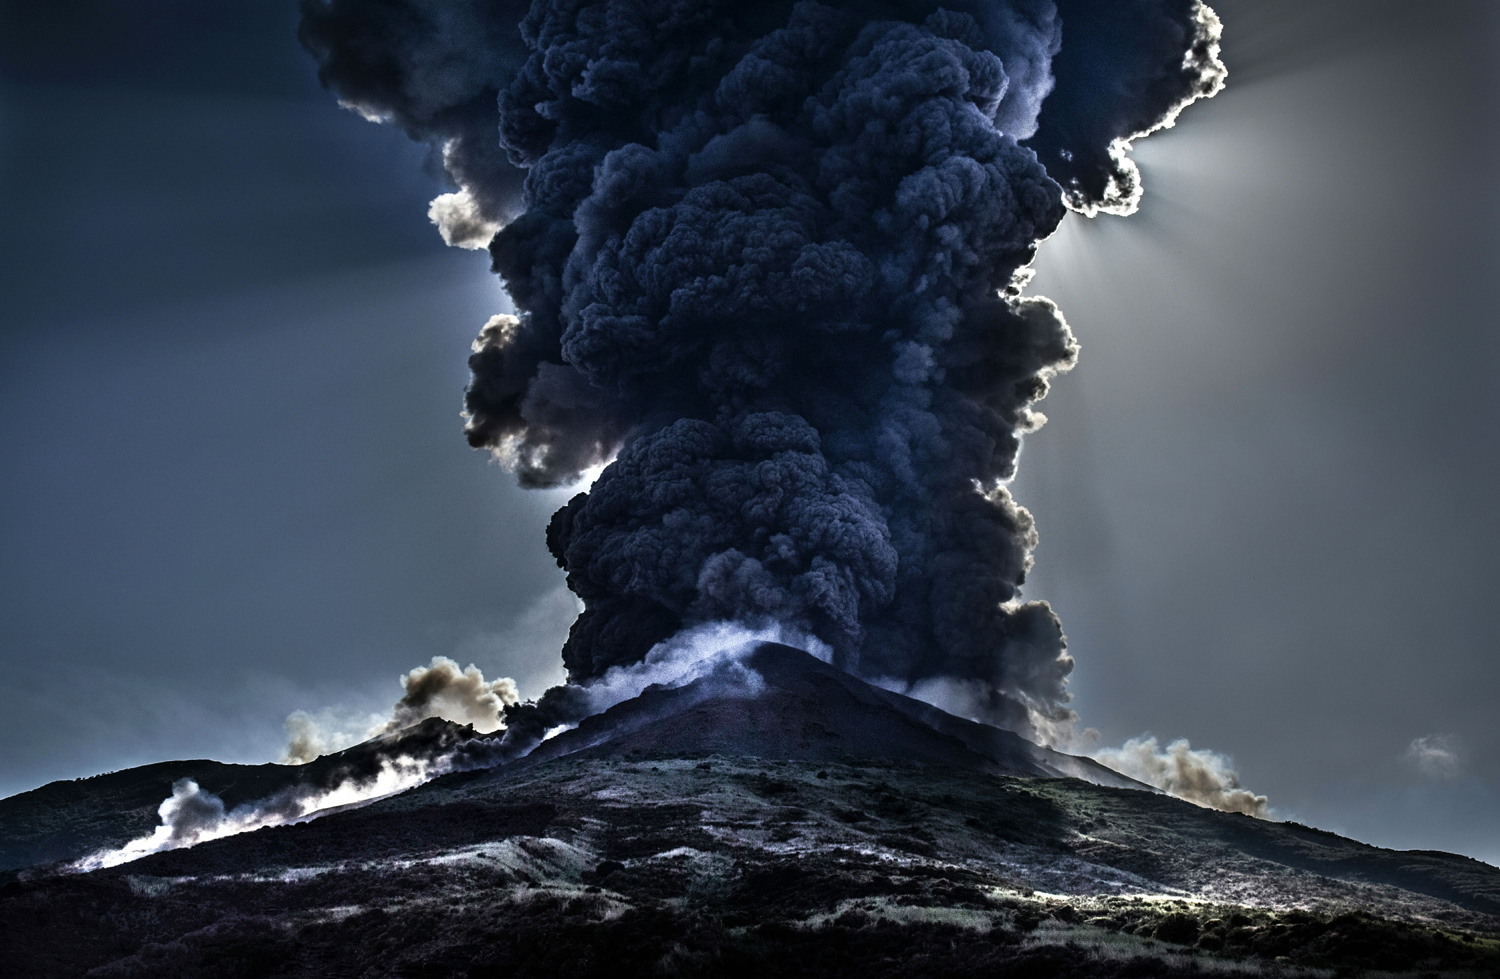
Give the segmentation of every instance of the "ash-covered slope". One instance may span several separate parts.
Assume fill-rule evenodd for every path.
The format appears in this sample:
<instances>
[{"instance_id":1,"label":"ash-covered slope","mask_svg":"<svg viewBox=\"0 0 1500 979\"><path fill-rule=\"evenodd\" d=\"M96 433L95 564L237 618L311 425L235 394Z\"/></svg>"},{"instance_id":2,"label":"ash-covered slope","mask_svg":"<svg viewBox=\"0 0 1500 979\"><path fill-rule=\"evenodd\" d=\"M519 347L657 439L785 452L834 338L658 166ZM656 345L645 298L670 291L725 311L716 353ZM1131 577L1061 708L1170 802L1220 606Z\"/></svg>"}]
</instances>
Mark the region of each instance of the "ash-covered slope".
<instances>
[{"instance_id":1,"label":"ash-covered slope","mask_svg":"<svg viewBox=\"0 0 1500 979\"><path fill-rule=\"evenodd\" d=\"M1012 732L957 717L925 703L873 686L798 649L775 643L763 643L741 661L758 681L752 689L709 676L677 688L653 687L537 747L522 764L531 765L577 753L596 758L695 757L714 753L785 760L842 762L912 762L1005 775L1079 778L1101 785L1140 789L1149 788L1093 761L1042 748Z\"/></svg>"},{"instance_id":2,"label":"ash-covered slope","mask_svg":"<svg viewBox=\"0 0 1500 979\"><path fill-rule=\"evenodd\" d=\"M954 976L1117 977L1358 975L1365 969L1396 975L1493 976L1500 973L1500 869L1451 855L1386 851L1302 827L1205 810L1158 794L1096 786L1074 779L998 776L910 762L845 764L720 756L632 761L580 752L554 761L446 776L400 796L313 821L225 838L98 872L13 881L0 889L0 929L11 974L30 977L425 977L820 976Z\"/></svg>"},{"instance_id":3,"label":"ash-covered slope","mask_svg":"<svg viewBox=\"0 0 1500 979\"><path fill-rule=\"evenodd\" d=\"M382 759L395 755L410 758L436 758L476 735L472 728L432 717L416 725L298 766L275 764L250 765L198 760L164 762L80 779L55 782L0 800L0 872L41 864L75 860L102 849L111 849L148 834L158 825L158 808L173 792L173 784L186 777L219 798L229 809L296 787L327 788L347 779L369 778L379 771Z\"/></svg>"}]
</instances>

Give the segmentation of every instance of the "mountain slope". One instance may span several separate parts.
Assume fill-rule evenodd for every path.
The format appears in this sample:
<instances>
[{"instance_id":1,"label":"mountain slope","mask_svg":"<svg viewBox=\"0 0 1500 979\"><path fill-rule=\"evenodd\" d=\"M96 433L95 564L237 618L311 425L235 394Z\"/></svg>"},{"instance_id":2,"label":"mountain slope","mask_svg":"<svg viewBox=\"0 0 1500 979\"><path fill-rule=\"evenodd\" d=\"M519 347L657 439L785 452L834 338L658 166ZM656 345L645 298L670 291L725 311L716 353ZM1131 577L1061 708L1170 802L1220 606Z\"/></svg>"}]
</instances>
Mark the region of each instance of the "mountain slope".
<instances>
[{"instance_id":1,"label":"mountain slope","mask_svg":"<svg viewBox=\"0 0 1500 979\"><path fill-rule=\"evenodd\" d=\"M1239 975L1360 974L1500 976L1500 869L1450 854L1391 852L1300 826L1211 811L1151 791L1056 776L1067 758L869 685L787 647L763 646L749 657L756 684L701 683L651 690L549 740L521 763L443 776L406 793L313 820L228 837L83 875L42 867L11 874L0 890L0 925L8 974L27 976L241 977L814 976L1184 976L1226 971ZM373 764L379 744L325 764L325 773ZM451 745L460 732L432 724L409 735ZM31 800L56 812L62 790L51 786ZM150 779L178 771L151 765Z\"/></svg>"},{"instance_id":2,"label":"mountain slope","mask_svg":"<svg viewBox=\"0 0 1500 979\"><path fill-rule=\"evenodd\" d=\"M80 779L56 782L0 800L0 872L47 863L75 860L98 850L118 848L133 839L150 834L159 823L158 808L179 779L192 778L203 789L220 797L228 809L264 798L291 787L329 787L344 779L366 777L378 770L382 758L394 753L412 757L433 757L474 736L474 729L434 718L401 732L387 735L300 766L274 764L248 765L199 760L166 762Z\"/></svg>"}]
</instances>

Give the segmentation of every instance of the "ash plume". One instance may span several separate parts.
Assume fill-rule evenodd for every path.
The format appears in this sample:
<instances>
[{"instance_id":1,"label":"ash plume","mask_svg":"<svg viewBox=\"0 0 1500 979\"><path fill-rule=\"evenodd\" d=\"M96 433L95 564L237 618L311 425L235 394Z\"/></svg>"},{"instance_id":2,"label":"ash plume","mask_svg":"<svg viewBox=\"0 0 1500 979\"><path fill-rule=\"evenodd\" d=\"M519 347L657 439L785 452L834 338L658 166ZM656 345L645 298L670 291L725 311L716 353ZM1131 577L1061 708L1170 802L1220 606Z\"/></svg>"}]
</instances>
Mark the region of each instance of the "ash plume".
<instances>
[{"instance_id":1,"label":"ash plume","mask_svg":"<svg viewBox=\"0 0 1500 979\"><path fill-rule=\"evenodd\" d=\"M337 89L341 103L372 120L396 124L415 140L426 142L456 190L435 200L429 215L450 245L482 249L504 221L513 215L523 175L511 165L496 138L499 89L529 55L515 27L529 6L529 0L464 0L321 0L301 3L300 41L319 60L321 81Z\"/></svg>"},{"instance_id":2,"label":"ash plume","mask_svg":"<svg viewBox=\"0 0 1500 979\"><path fill-rule=\"evenodd\" d=\"M1222 85L1212 10L1185 0L949 0L536 0L522 16L517 3L470 0L303 0L303 40L320 61L322 81L369 118L389 120L437 148L458 189L432 209L449 242L472 245L497 228L487 247L517 310L491 319L476 343L466 403L470 444L497 452L527 487L566 486L606 462L599 479L554 516L546 540L584 607L562 652L571 684L548 693L531 711L562 719L587 706L588 688L685 629L727 620L753 630L775 625L818 641L842 669L901 686L947 684L988 721L1019 729L1065 715L1071 658L1053 610L1020 597L1037 538L1030 515L1008 493L1023 437L1045 421L1033 407L1079 350L1059 310L1046 299L1022 296L1028 263L1067 209L1124 211L1138 194L1124 153L1130 139L1170 123L1182 106Z\"/></svg>"}]
</instances>

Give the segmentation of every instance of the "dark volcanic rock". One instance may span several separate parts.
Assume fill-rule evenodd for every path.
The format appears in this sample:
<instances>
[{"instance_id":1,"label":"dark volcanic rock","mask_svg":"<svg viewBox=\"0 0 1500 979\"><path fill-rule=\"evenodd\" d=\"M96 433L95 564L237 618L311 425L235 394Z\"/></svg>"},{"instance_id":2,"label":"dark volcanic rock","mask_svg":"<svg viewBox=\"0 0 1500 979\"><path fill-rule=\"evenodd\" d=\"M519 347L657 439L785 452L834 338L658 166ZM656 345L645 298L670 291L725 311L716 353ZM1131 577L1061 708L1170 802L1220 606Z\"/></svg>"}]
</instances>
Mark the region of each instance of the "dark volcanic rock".
<instances>
[{"instance_id":1,"label":"dark volcanic rock","mask_svg":"<svg viewBox=\"0 0 1500 979\"><path fill-rule=\"evenodd\" d=\"M712 677L677 688L649 687L643 694L584 721L577 728L544 742L524 762L532 765L577 753L599 758L692 757L715 753L789 760L855 762L863 760L922 763L999 774L1082 778L1097 784L1140 789L1149 788L1093 761L1042 748L1014 733L957 717L920 701L873 686L802 651L783 645L765 642L744 661L764 680L765 689L758 697L724 690Z\"/></svg>"},{"instance_id":2,"label":"dark volcanic rock","mask_svg":"<svg viewBox=\"0 0 1500 979\"><path fill-rule=\"evenodd\" d=\"M28 977L161 977L898 976L1177 977L1230 970L1239 975L1500 975L1500 869L1448 854L1390 852L1299 826L1206 810L1153 792L1062 777L1068 758L863 683L790 648L765 645L748 659L764 684L759 697L712 682L650 691L548 741L523 763L445 776L400 795L305 822L224 838L83 875L39 867L12 874L0 890L0 974ZM7 826L38 826L69 814L84 834L104 803L124 800L144 809L180 774L195 774L236 800L265 794L289 774L318 779L367 767L388 745L372 744L302 769L183 763L51 787L6 801ZM467 732L433 723L410 733L415 745L450 745Z\"/></svg>"},{"instance_id":3,"label":"dark volcanic rock","mask_svg":"<svg viewBox=\"0 0 1500 979\"><path fill-rule=\"evenodd\" d=\"M1500 968L1500 870L1459 857L1384 851L1298 826L1209 811L1161 795L1056 778L1004 776L920 763L793 761L721 755L629 760L579 753L531 766L451 775L364 808L160 854L109 870L15 881L0 889L0 926L8 975L29 976L749 976L1187 976L1230 965L1245 975L1295 975L1303 968L1492 977Z\"/></svg>"}]
</instances>

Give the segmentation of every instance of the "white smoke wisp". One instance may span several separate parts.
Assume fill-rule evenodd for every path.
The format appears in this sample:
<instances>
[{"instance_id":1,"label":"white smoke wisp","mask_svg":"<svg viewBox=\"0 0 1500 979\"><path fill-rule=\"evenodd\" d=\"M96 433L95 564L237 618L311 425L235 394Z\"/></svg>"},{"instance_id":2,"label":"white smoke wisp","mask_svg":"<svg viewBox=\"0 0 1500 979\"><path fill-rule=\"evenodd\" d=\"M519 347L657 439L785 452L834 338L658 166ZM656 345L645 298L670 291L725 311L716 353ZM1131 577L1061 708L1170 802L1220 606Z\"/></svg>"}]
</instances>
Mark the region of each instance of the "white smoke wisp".
<instances>
[{"instance_id":1,"label":"white smoke wisp","mask_svg":"<svg viewBox=\"0 0 1500 979\"><path fill-rule=\"evenodd\" d=\"M152 854L268 827L306 820L329 810L373 801L414 787L453 769L452 751L421 757L400 753L400 749L382 748L393 752L381 758L375 775L347 775L331 787L296 785L227 811L222 799L187 778L179 781L157 811L162 822L152 833L113 850L99 851L72 864L75 870L86 871L119 865ZM433 717L472 726L477 733L490 734L503 728L502 709L520 701L515 682L507 677L488 681L474 664L462 669L450 657L436 656L427 667L416 667L400 678L404 693L387 718L374 715L362 724L325 709L317 714L295 711L285 722L290 739L281 762L300 765L358 742L391 735Z\"/></svg>"},{"instance_id":2,"label":"white smoke wisp","mask_svg":"<svg viewBox=\"0 0 1500 979\"><path fill-rule=\"evenodd\" d=\"M1155 736L1129 739L1122 747L1096 750L1091 754L1095 760L1124 775L1154 786L1175 797L1208 808L1266 819L1271 818L1267 797L1243 788L1229 758L1219 753L1203 749L1192 749L1187 739L1178 739L1162 748Z\"/></svg>"},{"instance_id":3,"label":"white smoke wisp","mask_svg":"<svg viewBox=\"0 0 1500 979\"><path fill-rule=\"evenodd\" d=\"M600 678L580 688L587 702L587 716L593 716L641 694L649 687L677 688L712 676L723 693L737 692L752 698L764 690L764 681L757 672L742 661L762 643L778 643L800 649L826 663L832 661L832 649L818 639L777 622L757 628L728 620L693 626L654 646L639 663L612 667ZM575 722L554 727L546 732L547 739L577 726Z\"/></svg>"},{"instance_id":4,"label":"white smoke wisp","mask_svg":"<svg viewBox=\"0 0 1500 979\"><path fill-rule=\"evenodd\" d=\"M459 724L472 725L477 733L489 734L504 728L503 709L520 701L516 681L506 677L487 682L481 670L472 664L463 669L450 657L435 656L428 666L414 668L399 679L405 692L387 717L372 715L363 722L343 718L328 709L315 714L296 710L285 720L289 740L280 760L283 764L303 765L319 757L413 725L434 716Z\"/></svg>"},{"instance_id":5,"label":"white smoke wisp","mask_svg":"<svg viewBox=\"0 0 1500 979\"><path fill-rule=\"evenodd\" d=\"M227 811L221 798L201 788L191 777L175 782L172 794L157 809L162 823L151 834L135 839L117 849L99 851L72 863L70 868L81 873L116 866L156 853L177 849L267 827L305 821L326 811L372 801L407 790L448 771L448 759L432 760L397 757L382 759L381 768L373 778L348 778L328 790L305 786L293 786L260 800L251 801Z\"/></svg>"},{"instance_id":6,"label":"white smoke wisp","mask_svg":"<svg viewBox=\"0 0 1500 979\"><path fill-rule=\"evenodd\" d=\"M1404 755L1405 759L1416 767L1421 774L1433 780L1447 780L1455 778L1462 772L1461 744L1457 736L1442 734L1434 734L1415 738L1408 746Z\"/></svg>"},{"instance_id":7,"label":"white smoke wisp","mask_svg":"<svg viewBox=\"0 0 1500 979\"><path fill-rule=\"evenodd\" d=\"M653 647L640 663L610 668L604 676L587 687L592 713L598 713L641 694L648 686L681 687L712 674L731 681L738 678L752 695L763 689L763 682L754 670L741 661L763 643L778 643L800 649L827 663L832 661L832 649L819 640L778 622L757 629L737 622L722 621L703 624L685 630Z\"/></svg>"}]
</instances>

